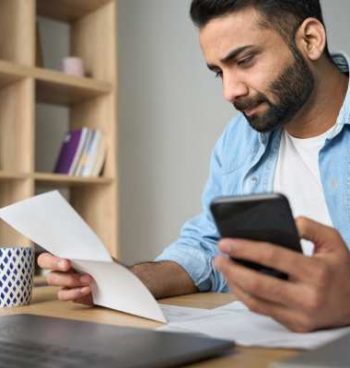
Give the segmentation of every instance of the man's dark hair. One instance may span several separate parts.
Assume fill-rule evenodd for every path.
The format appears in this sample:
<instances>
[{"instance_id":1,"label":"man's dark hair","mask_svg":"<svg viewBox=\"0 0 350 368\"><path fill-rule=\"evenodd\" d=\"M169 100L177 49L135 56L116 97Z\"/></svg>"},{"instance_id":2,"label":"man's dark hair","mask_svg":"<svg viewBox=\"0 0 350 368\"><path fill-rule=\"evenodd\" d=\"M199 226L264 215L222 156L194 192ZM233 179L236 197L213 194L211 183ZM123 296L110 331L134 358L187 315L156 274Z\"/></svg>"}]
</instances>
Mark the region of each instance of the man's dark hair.
<instances>
[{"instance_id":1,"label":"man's dark hair","mask_svg":"<svg viewBox=\"0 0 350 368\"><path fill-rule=\"evenodd\" d=\"M286 41L289 44L295 48L295 36L298 29L304 20L310 17L318 19L325 27L321 6L319 0L192 0L190 14L192 20L197 27L202 28L212 20L249 7L254 7L262 16L262 26L269 26L277 30ZM330 58L327 44L325 50L326 55Z\"/></svg>"}]
</instances>

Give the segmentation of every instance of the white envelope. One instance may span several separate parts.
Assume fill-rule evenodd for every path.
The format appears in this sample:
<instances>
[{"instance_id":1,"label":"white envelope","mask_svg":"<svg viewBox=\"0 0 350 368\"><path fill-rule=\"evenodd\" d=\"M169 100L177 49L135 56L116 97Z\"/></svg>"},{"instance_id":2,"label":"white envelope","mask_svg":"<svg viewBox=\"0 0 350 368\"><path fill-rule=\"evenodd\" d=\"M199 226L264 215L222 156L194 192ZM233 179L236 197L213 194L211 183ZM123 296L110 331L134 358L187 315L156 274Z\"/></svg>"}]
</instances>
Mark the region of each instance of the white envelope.
<instances>
[{"instance_id":1,"label":"white envelope","mask_svg":"<svg viewBox=\"0 0 350 368\"><path fill-rule=\"evenodd\" d=\"M100 239L61 195L58 191L54 191L39 195L0 209L0 218L20 233L56 256L71 260L77 270L91 275L95 281L93 288L93 299L95 304L162 322L167 322L160 307L152 295L142 282L130 271L126 267L114 262Z\"/></svg>"}]
</instances>

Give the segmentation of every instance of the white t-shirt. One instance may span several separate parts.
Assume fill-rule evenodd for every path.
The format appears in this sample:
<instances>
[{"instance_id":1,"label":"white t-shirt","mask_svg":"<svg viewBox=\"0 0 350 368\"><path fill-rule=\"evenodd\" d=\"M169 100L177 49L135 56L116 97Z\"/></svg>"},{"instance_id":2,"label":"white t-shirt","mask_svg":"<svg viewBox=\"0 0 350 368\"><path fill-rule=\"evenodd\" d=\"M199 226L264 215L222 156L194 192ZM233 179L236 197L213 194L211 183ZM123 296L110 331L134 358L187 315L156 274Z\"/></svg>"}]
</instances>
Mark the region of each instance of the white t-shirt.
<instances>
[{"instance_id":1,"label":"white t-shirt","mask_svg":"<svg viewBox=\"0 0 350 368\"><path fill-rule=\"evenodd\" d=\"M274 191L286 195L290 202L294 217L305 216L319 222L329 226L333 226L326 203L322 186L319 167L319 153L325 142L326 138L329 134L330 130L320 136L304 139L294 138L285 131L282 135L275 175L274 180ZM305 254L312 255L313 247L310 242L302 241L302 246Z\"/></svg>"}]
</instances>

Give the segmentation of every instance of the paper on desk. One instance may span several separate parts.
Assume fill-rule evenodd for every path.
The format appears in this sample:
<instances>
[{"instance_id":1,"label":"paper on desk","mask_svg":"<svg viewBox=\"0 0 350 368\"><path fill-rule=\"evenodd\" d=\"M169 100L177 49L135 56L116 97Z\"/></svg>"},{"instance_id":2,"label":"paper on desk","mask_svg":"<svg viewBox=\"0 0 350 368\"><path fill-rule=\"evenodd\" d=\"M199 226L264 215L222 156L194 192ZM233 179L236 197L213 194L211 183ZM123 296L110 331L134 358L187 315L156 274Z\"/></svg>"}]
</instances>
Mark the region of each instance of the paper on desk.
<instances>
[{"instance_id":1,"label":"paper on desk","mask_svg":"<svg viewBox=\"0 0 350 368\"><path fill-rule=\"evenodd\" d=\"M92 230L56 190L14 204L0 209L0 217L17 231L56 256L72 260L74 266L80 271L90 274L95 280L93 287L93 299L95 304L162 322L166 321L159 306L149 291L137 277L126 268L113 262L102 242Z\"/></svg>"},{"instance_id":2,"label":"paper on desk","mask_svg":"<svg viewBox=\"0 0 350 368\"><path fill-rule=\"evenodd\" d=\"M88 273L93 277L95 281L92 292L94 304L110 308L162 322L167 322L159 305L149 291L137 277L125 267L115 262L88 261L78 260L72 260L74 268L84 273Z\"/></svg>"},{"instance_id":3,"label":"paper on desk","mask_svg":"<svg viewBox=\"0 0 350 368\"><path fill-rule=\"evenodd\" d=\"M207 309L195 308L178 306L174 305L160 304L161 309L166 318L167 321L171 323L172 322L180 322L194 319L195 318L200 317L207 316L211 314L211 310Z\"/></svg>"},{"instance_id":4,"label":"paper on desk","mask_svg":"<svg viewBox=\"0 0 350 368\"><path fill-rule=\"evenodd\" d=\"M276 347L283 348L289 348L312 349L320 346L338 338L350 332L350 328L344 328L328 330L304 334L298 333L293 333L271 318L251 312L241 303L234 302L213 310L210 316L200 316L189 321L171 323L158 329L166 331L183 332L202 334L217 338L232 340L238 344L244 346Z\"/></svg>"},{"instance_id":5,"label":"paper on desk","mask_svg":"<svg viewBox=\"0 0 350 368\"><path fill-rule=\"evenodd\" d=\"M214 312L231 311L237 311L241 310L245 311L249 310L247 306L243 303L239 301L235 301L221 306L211 310Z\"/></svg>"}]
</instances>

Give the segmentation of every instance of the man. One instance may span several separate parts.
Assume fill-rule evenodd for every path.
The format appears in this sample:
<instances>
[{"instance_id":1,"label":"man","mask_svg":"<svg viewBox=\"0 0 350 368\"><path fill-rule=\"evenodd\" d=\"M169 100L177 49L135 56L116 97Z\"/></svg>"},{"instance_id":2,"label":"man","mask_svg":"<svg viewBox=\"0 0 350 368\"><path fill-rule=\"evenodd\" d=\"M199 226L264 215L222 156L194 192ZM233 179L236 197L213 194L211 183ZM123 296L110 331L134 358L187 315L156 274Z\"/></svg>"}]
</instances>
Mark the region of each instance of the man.
<instances>
[{"instance_id":1,"label":"man","mask_svg":"<svg viewBox=\"0 0 350 368\"><path fill-rule=\"evenodd\" d=\"M203 213L185 224L178 240L167 248L154 262L136 265L131 268L157 298L203 291L232 291L253 311L273 317L294 331L307 331L350 324L350 254L346 244L350 244L350 167L348 149L350 145L350 95L348 85L348 62L339 54L334 63L327 49L326 33L318 0L193 0L191 7L192 20L198 26L201 46L208 66L222 81L225 98L241 113L228 126L214 149L209 179L203 195ZM273 245L235 239L220 240L208 208L210 201L216 196L282 191L289 197L295 215L307 216L319 222L304 218L297 218L297 226L301 237L312 242L315 248L312 258ZM91 302L90 276L72 273L69 261L59 259L44 253L39 259L39 265L53 271L48 277L49 284L63 286L58 295L59 299ZM290 274L289 280L285 281L261 274L234 263L226 255L257 262Z\"/></svg>"}]
</instances>

